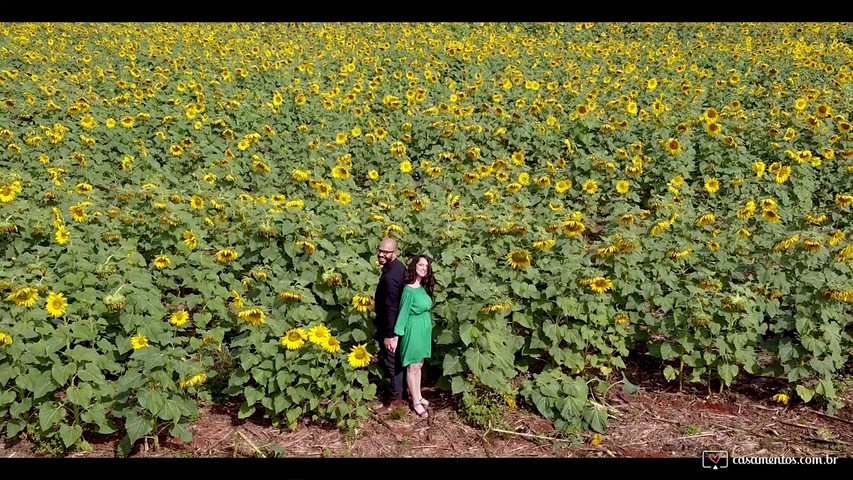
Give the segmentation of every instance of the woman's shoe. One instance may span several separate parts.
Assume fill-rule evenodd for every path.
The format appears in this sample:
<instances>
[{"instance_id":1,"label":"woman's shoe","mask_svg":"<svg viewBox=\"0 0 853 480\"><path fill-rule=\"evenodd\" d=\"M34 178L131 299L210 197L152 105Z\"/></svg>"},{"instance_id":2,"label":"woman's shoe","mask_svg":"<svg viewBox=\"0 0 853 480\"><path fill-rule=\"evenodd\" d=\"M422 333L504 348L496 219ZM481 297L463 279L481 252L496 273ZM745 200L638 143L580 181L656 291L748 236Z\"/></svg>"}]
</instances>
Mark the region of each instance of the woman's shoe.
<instances>
[{"instance_id":1,"label":"woman's shoe","mask_svg":"<svg viewBox=\"0 0 853 480\"><path fill-rule=\"evenodd\" d=\"M426 399L422 397L420 402L419 403L419 404L425 406L423 407L428 407L430 403Z\"/></svg>"},{"instance_id":2,"label":"woman's shoe","mask_svg":"<svg viewBox=\"0 0 853 480\"><path fill-rule=\"evenodd\" d=\"M428 418L429 415L427 411L422 403L413 403L413 408L415 412L419 417L424 418ZM420 406L420 410L418 409Z\"/></svg>"}]
</instances>

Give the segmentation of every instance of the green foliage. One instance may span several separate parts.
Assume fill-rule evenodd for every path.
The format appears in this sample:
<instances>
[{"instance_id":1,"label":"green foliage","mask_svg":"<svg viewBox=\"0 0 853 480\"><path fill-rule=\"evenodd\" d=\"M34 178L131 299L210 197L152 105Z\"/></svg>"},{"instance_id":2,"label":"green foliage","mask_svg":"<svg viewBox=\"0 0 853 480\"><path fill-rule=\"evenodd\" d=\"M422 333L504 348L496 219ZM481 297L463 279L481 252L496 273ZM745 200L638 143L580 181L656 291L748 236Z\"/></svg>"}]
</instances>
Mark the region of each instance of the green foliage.
<instances>
[{"instance_id":1,"label":"green foliage","mask_svg":"<svg viewBox=\"0 0 853 480\"><path fill-rule=\"evenodd\" d=\"M346 357L358 345L375 354L373 313L354 299L371 295L377 280L375 249L383 235L398 239L403 259L426 252L434 259L433 354L426 369L441 373L439 387L468 399L514 394L513 380L525 379L521 395L565 433L606 429L607 412L597 399L623 370L630 350L641 344L663 364L666 380L728 387L751 375L785 378L802 401L842 408L839 378L848 367L851 338L851 118L849 24L143 24L13 24L0 24L0 430L8 439L25 432L67 448L82 444L84 433L123 434L119 453L128 454L139 439L172 435L188 441L199 401L237 399L241 418L258 414L291 429L301 420L327 421L353 429L376 392L368 377L378 366L353 366ZM342 347L333 354L313 342L291 351L281 342L287 331L325 325ZM466 407L474 424L492 417L492 408ZM67 306L46 308L55 293L64 294Z\"/></svg>"}]
</instances>

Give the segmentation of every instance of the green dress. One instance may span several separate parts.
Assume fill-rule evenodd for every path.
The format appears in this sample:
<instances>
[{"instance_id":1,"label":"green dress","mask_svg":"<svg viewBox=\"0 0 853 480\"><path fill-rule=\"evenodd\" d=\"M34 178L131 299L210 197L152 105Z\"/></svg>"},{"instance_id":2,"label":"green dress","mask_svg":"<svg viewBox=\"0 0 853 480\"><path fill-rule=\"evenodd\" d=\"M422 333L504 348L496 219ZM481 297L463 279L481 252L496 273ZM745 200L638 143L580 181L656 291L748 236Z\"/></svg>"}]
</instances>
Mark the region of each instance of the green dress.
<instances>
[{"instance_id":1,"label":"green dress","mask_svg":"<svg viewBox=\"0 0 853 480\"><path fill-rule=\"evenodd\" d=\"M402 291L399 313L394 332L400 338L398 347L400 351L403 366L418 362L431 356L432 324L429 311L432 306L432 300L422 286L416 287L407 284Z\"/></svg>"}]
</instances>

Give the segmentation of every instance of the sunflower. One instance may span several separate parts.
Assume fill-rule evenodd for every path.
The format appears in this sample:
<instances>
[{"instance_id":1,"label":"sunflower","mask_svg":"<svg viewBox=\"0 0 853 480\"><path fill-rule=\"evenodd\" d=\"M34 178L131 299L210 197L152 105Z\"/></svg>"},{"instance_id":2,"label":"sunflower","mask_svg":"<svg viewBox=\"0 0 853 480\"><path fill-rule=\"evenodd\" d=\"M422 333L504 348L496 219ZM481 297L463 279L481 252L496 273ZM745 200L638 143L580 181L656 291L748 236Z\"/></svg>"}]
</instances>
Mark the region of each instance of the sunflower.
<instances>
[{"instance_id":1,"label":"sunflower","mask_svg":"<svg viewBox=\"0 0 853 480\"><path fill-rule=\"evenodd\" d=\"M706 126L706 131L711 135L718 135L722 130L721 126L719 123L713 122L715 123L708 123Z\"/></svg>"},{"instance_id":2,"label":"sunflower","mask_svg":"<svg viewBox=\"0 0 853 480\"><path fill-rule=\"evenodd\" d=\"M203 209L204 207L204 199L197 195L193 195L191 199L190 204L194 209L199 210Z\"/></svg>"},{"instance_id":3,"label":"sunflower","mask_svg":"<svg viewBox=\"0 0 853 480\"><path fill-rule=\"evenodd\" d=\"M514 182L507 185L506 190L510 193L517 193L522 189L522 185Z\"/></svg>"},{"instance_id":4,"label":"sunflower","mask_svg":"<svg viewBox=\"0 0 853 480\"><path fill-rule=\"evenodd\" d=\"M594 180L592 179L588 179L583 185L583 190L588 194L593 194L597 191L598 187L598 183Z\"/></svg>"},{"instance_id":5,"label":"sunflower","mask_svg":"<svg viewBox=\"0 0 853 480\"><path fill-rule=\"evenodd\" d=\"M586 229L584 225L581 221L575 220L566 220L561 226L564 233L569 236L578 236L582 234Z\"/></svg>"},{"instance_id":6,"label":"sunflower","mask_svg":"<svg viewBox=\"0 0 853 480\"><path fill-rule=\"evenodd\" d=\"M80 204L69 207L69 210L72 216L72 219L77 222L81 222L85 221L86 217L86 213L84 207Z\"/></svg>"},{"instance_id":7,"label":"sunflower","mask_svg":"<svg viewBox=\"0 0 853 480\"><path fill-rule=\"evenodd\" d=\"M148 347L149 345L147 337L140 333L135 334L137 335L132 336L130 340L132 348L135 350Z\"/></svg>"},{"instance_id":8,"label":"sunflower","mask_svg":"<svg viewBox=\"0 0 853 480\"><path fill-rule=\"evenodd\" d=\"M37 289L26 287L15 291L6 298L12 301L17 305L30 307L35 304L39 297Z\"/></svg>"},{"instance_id":9,"label":"sunflower","mask_svg":"<svg viewBox=\"0 0 853 480\"><path fill-rule=\"evenodd\" d=\"M783 250L787 250L793 248L798 242L801 236L797 235L792 236L779 242L775 245L774 250L778 252Z\"/></svg>"},{"instance_id":10,"label":"sunflower","mask_svg":"<svg viewBox=\"0 0 853 480\"><path fill-rule=\"evenodd\" d=\"M70 237L68 230L62 225L55 233L55 239L58 244L63 244L67 243Z\"/></svg>"},{"instance_id":11,"label":"sunflower","mask_svg":"<svg viewBox=\"0 0 853 480\"><path fill-rule=\"evenodd\" d=\"M544 239L546 240L533 241L533 247L539 250L543 251L547 251L553 248L556 242L552 239Z\"/></svg>"},{"instance_id":12,"label":"sunflower","mask_svg":"<svg viewBox=\"0 0 853 480\"><path fill-rule=\"evenodd\" d=\"M758 161L760 162L755 162L752 167L753 172L755 173L758 178L762 178L765 172L766 166L767 165L763 162Z\"/></svg>"},{"instance_id":13,"label":"sunflower","mask_svg":"<svg viewBox=\"0 0 853 480\"><path fill-rule=\"evenodd\" d=\"M50 315L54 317L58 317L62 316L65 312L67 306L67 302L62 293L50 292L47 299L46 304L46 309Z\"/></svg>"},{"instance_id":14,"label":"sunflower","mask_svg":"<svg viewBox=\"0 0 853 480\"><path fill-rule=\"evenodd\" d=\"M250 324L255 326L259 326L265 322L265 316L264 311L257 307L253 307L241 311L238 313L238 317Z\"/></svg>"},{"instance_id":15,"label":"sunflower","mask_svg":"<svg viewBox=\"0 0 853 480\"><path fill-rule=\"evenodd\" d=\"M202 373L191 376L188 380L182 380L178 382L179 387L183 389L195 386L205 382L208 378L206 374Z\"/></svg>"},{"instance_id":16,"label":"sunflower","mask_svg":"<svg viewBox=\"0 0 853 480\"><path fill-rule=\"evenodd\" d=\"M515 250L508 254L507 259L508 263L512 268L516 270L520 270L525 268L531 265L531 261L529 253L527 250Z\"/></svg>"},{"instance_id":17,"label":"sunflower","mask_svg":"<svg viewBox=\"0 0 853 480\"><path fill-rule=\"evenodd\" d=\"M277 297L282 301L300 301L304 299L305 295L301 292L290 290L286 290L278 293Z\"/></svg>"},{"instance_id":18,"label":"sunflower","mask_svg":"<svg viewBox=\"0 0 853 480\"><path fill-rule=\"evenodd\" d=\"M369 312L374 310L375 304L373 298L363 295L358 294L353 297L352 301L352 305L358 312L365 313Z\"/></svg>"},{"instance_id":19,"label":"sunflower","mask_svg":"<svg viewBox=\"0 0 853 480\"><path fill-rule=\"evenodd\" d=\"M588 285L590 289L597 293L604 293L611 289L613 285L612 281L603 277L595 277L590 279Z\"/></svg>"},{"instance_id":20,"label":"sunflower","mask_svg":"<svg viewBox=\"0 0 853 480\"><path fill-rule=\"evenodd\" d=\"M848 207L853 204L853 195L847 194L838 194L835 198L835 203L842 207Z\"/></svg>"},{"instance_id":21,"label":"sunflower","mask_svg":"<svg viewBox=\"0 0 853 480\"><path fill-rule=\"evenodd\" d=\"M308 340L316 344L323 345L324 341L332 335L329 329L323 325L318 325L309 329L308 336Z\"/></svg>"},{"instance_id":22,"label":"sunflower","mask_svg":"<svg viewBox=\"0 0 853 480\"><path fill-rule=\"evenodd\" d=\"M281 340L281 344L289 350L295 350L301 348L305 344L305 340L308 338L308 334L304 330L300 328L294 328L285 333Z\"/></svg>"},{"instance_id":23,"label":"sunflower","mask_svg":"<svg viewBox=\"0 0 853 480\"><path fill-rule=\"evenodd\" d=\"M823 246L819 241L807 239L802 241L802 248L807 251L812 252L818 252L822 250Z\"/></svg>"},{"instance_id":24,"label":"sunflower","mask_svg":"<svg viewBox=\"0 0 853 480\"><path fill-rule=\"evenodd\" d=\"M707 248L712 252L714 252L718 250L721 246L721 244L715 241L708 241L706 244Z\"/></svg>"},{"instance_id":25,"label":"sunflower","mask_svg":"<svg viewBox=\"0 0 853 480\"><path fill-rule=\"evenodd\" d=\"M370 353L367 351L366 344L354 346L348 356L348 361L350 365L356 368L360 368L365 367L370 363L372 357Z\"/></svg>"},{"instance_id":26,"label":"sunflower","mask_svg":"<svg viewBox=\"0 0 853 480\"><path fill-rule=\"evenodd\" d=\"M166 268L169 266L171 262L167 255L160 255L155 258L153 262L156 268L157 268L161 270Z\"/></svg>"},{"instance_id":27,"label":"sunflower","mask_svg":"<svg viewBox=\"0 0 853 480\"><path fill-rule=\"evenodd\" d=\"M13 339L11 335L7 333L3 332L0 332L0 345L9 345L13 343Z\"/></svg>"},{"instance_id":28,"label":"sunflower","mask_svg":"<svg viewBox=\"0 0 853 480\"><path fill-rule=\"evenodd\" d=\"M182 233L183 240L186 245L189 249L193 250L198 247L198 236L191 230L187 230Z\"/></svg>"},{"instance_id":29,"label":"sunflower","mask_svg":"<svg viewBox=\"0 0 853 480\"><path fill-rule=\"evenodd\" d=\"M847 246L838 252L835 257L835 260L839 262L847 262L853 259L853 244Z\"/></svg>"},{"instance_id":30,"label":"sunflower","mask_svg":"<svg viewBox=\"0 0 853 480\"><path fill-rule=\"evenodd\" d=\"M677 139L671 138L666 141L665 146L666 150L671 154L674 155L682 152L682 147L680 143Z\"/></svg>"},{"instance_id":31,"label":"sunflower","mask_svg":"<svg viewBox=\"0 0 853 480\"><path fill-rule=\"evenodd\" d=\"M170 319L170 323L176 326L182 326L188 320L189 316L188 312L183 310L179 310L172 315Z\"/></svg>"},{"instance_id":32,"label":"sunflower","mask_svg":"<svg viewBox=\"0 0 853 480\"><path fill-rule=\"evenodd\" d=\"M719 191L720 185L720 181L716 178L711 178L705 182L705 189L710 193L715 193Z\"/></svg>"},{"instance_id":33,"label":"sunflower","mask_svg":"<svg viewBox=\"0 0 853 480\"><path fill-rule=\"evenodd\" d=\"M350 174L349 170L342 166L337 166L332 169L332 176L336 179L340 179L344 180L349 178Z\"/></svg>"},{"instance_id":34,"label":"sunflower","mask_svg":"<svg viewBox=\"0 0 853 480\"><path fill-rule=\"evenodd\" d=\"M716 222L716 218L714 214L708 213L699 217L695 223L699 226L704 226L712 224Z\"/></svg>"},{"instance_id":35,"label":"sunflower","mask_svg":"<svg viewBox=\"0 0 853 480\"><path fill-rule=\"evenodd\" d=\"M217 261L221 263L228 263L233 261L237 259L239 255L239 253L233 250L229 249L219 249L216 254Z\"/></svg>"},{"instance_id":36,"label":"sunflower","mask_svg":"<svg viewBox=\"0 0 853 480\"><path fill-rule=\"evenodd\" d=\"M828 242L830 246L834 246L840 242L845 238L845 235L843 231L839 230L832 234Z\"/></svg>"},{"instance_id":37,"label":"sunflower","mask_svg":"<svg viewBox=\"0 0 853 480\"><path fill-rule=\"evenodd\" d=\"M295 245L303 249L303 251L309 254L314 254L312 253L316 252L316 247L314 243L307 241L301 240L293 243L295 244Z\"/></svg>"},{"instance_id":38,"label":"sunflower","mask_svg":"<svg viewBox=\"0 0 853 480\"><path fill-rule=\"evenodd\" d=\"M762 215L763 218L767 221L773 223L775 223L781 220L781 216L774 210L765 210Z\"/></svg>"},{"instance_id":39,"label":"sunflower","mask_svg":"<svg viewBox=\"0 0 853 480\"><path fill-rule=\"evenodd\" d=\"M622 181L617 182L616 188L617 192L621 194L625 194L628 193L630 186L629 182L625 180L620 180Z\"/></svg>"},{"instance_id":40,"label":"sunflower","mask_svg":"<svg viewBox=\"0 0 853 480\"><path fill-rule=\"evenodd\" d=\"M340 343L335 337L330 335L322 340L320 344L324 349L331 353L335 353L341 350Z\"/></svg>"},{"instance_id":41,"label":"sunflower","mask_svg":"<svg viewBox=\"0 0 853 480\"><path fill-rule=\"evenodd\" d=\"M621 324L626 323L629 321L629 315L626 313L620 313L616 315L614 319L617 324Z\"/></svg>"},{"instance_id":42,"label":"sunflower","mask_svg":"<svg viewBox=\"0 0 853 480\"><path fill-rule=\"evenodd\" d=\"M351 201L351 196L349 193L343 192L337 192L334 197L334 200L338 203L342 204L343 205L348 205Z\"/></svg>"},{"instance_id":43,"label":"sunflower","mask_svg":"<svg viewBox=\"0 0 853 480\"><path fill-rule=\"evenodd\" d=\"M779 168L776 174L776 178L775 179L777 183L785 183L788 179L791 173L792 169L790 166L783 166Z\"/></svg>"},{"instance_id":44,"label":"sunflower","mask_svg":"<svg viewBox=\"0 0 853 480\"><path fill-rule=\"evenodd\" d=\"M125 128L129 128L133 127L135 122L133 117L129 116L123 116L120 121L121 126Z\"/></svg>"}]
</instances>

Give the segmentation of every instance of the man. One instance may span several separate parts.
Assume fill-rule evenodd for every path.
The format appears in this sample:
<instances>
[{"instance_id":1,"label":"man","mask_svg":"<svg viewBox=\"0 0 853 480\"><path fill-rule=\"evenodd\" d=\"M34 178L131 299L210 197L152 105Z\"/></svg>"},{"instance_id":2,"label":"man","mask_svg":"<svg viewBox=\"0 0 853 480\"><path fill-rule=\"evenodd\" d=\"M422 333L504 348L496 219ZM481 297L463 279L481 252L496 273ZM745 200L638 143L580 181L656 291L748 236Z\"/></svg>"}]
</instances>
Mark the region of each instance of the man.
<instances>
[{"instance_id":1,"label":"man","mask_svg":"<svg viewBox=\"0 0 853 480\"><path fill-rule=\"evenodd\" d=\"M390 382L390 390L387 403L383 403L376 411L383 414L388 413L397 407L406 406L403 396L405 388L404 375L405 370L402 366L397 345L397 338L394 332L399 311L400 299L404 283L406 268L397 258L397 244L394 239L385 237L380 243L377 254L378 263L383 266L382 271L374 297L376 316L375 326L376 330L375 337L380 346L379 359L385 375Z\"/></svg>"}]
</instances>

